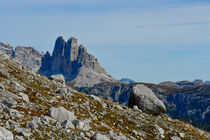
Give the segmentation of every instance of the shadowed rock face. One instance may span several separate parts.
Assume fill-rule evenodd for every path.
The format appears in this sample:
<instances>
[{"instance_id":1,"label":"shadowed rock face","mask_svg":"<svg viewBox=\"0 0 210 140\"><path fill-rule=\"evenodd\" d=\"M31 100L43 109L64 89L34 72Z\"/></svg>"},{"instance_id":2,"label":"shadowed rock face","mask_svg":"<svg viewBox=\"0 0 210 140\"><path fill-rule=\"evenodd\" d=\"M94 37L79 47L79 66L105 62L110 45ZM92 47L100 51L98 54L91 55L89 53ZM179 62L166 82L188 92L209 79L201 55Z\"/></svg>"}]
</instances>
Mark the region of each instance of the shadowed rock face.
<instances>
[{"instance_id":1,"label":"shadowed rock face","mask_svg":"<svg viewBox=\"0 0 210 140\"><path fill-rule=\"evenodd\" d=\"M58 37L55 43L55 46L51 57L48 51L42 59L42 65L39 70L39 74L40 73L48 77L51 75L56 74L63 74L65 78L66 81L71 83L74 87L91 87L95 85L96 84L103 82L110 82L115 81L112 77L108 76L106 72L100 65L97 60L92 55L87 52L86 48L82 45L78 46L78 42L76 38L75 37L71 37L66 43L63 37Z\"/></svg>"}]
</instances>

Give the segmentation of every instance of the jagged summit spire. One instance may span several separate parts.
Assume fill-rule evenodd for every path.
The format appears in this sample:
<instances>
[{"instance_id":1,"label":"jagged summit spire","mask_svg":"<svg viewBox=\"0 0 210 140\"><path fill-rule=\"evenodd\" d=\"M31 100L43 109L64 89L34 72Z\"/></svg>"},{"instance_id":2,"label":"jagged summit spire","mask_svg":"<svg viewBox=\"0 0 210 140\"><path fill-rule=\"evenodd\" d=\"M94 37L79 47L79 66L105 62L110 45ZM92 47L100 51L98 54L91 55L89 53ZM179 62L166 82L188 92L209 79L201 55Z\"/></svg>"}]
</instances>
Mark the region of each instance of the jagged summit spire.
<instances>
[{"instance_id":1,"label":"jagged summit spire","mask_svg":"<svg viewBox=\"0 0 210 140\"><path fill-rule=\"evenodd\" d=\"M64 41L65 42L64 38L62 37L64 36L60 36L56 39L56 43L58 41Z\"/></svg>"},{"instance_id":2,"label":"jagged summit spire","mask_svg":"<svg viewBox=\"0 0 210 140\"><path fill-rule=\"evenodd\" d=\"M51 56L50 52L48 50L45 55L47 56Z\"/></svg>"}]
</instances>

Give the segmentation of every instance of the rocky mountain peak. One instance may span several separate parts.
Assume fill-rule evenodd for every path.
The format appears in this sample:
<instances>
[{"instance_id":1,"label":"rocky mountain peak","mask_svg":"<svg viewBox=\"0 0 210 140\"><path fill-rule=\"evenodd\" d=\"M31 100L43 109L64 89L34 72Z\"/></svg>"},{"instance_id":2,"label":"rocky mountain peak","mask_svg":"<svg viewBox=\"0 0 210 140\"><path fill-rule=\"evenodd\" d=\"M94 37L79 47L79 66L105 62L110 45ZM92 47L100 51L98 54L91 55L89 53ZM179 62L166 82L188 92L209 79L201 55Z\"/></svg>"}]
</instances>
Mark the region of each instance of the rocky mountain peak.
<instances>
[{"instance_id":1,"label":"rocky mountain peak","mask_svg":"<svg viewBox=\"0 0 210 140\"><path fill-rule=\"evenodd\" d=\"M106 72L100 65L93 55L89 54L87 50L84 46L85 45L78 45L78 41L75 37L71 37L66 43L64 39L61 36L56 39L55 45L52 56L48 55L50 54L45 54L45 55L42 60L42 65L39 71L42 74L49 77L50 75L55 74L63 74L67 82L71 81L73 85L78 87L83 86L92 86L99 83L107 81L114 81L113 77L108 76Z\"/></svg>"},{"instance_id":2,"label":"rocky mountain peak","mask_svg":"<svg viewBox=\"0 0 210 140\"><path fill-rule=\"evenodd\" d=\"M18 61L25 66L32 68L36 70L38 70L41 65L41 59L43 55L44 54L42 54L38 51L32 47L18 46L15 49L14 54L14 58Z\"/></svg>"},{"instance_id":3,"label":"rocky mountain peak","mask_svg":"<svg viewBox=\"0 0 210 140\"><path fill-rule=\"evenodd\" d=\"M51 56L49 52L47 50L46 54L42 57L42 67L40 69L43 71L50 69L51 63Z\"/></svg>"},{"instance_id":4,"label":"rocky mountain peak","mask_svg":"<svg viewBox=\"0 0 210 140\"><path fill-rule=\"evenodd\" d=\"M4 52L9 56L15 59L21 63L22 65L32 68L36 70L38 70L41 65L41 59L43 55L43 54L38 51L32 47L18 46L17 46L14 51L13 48L9 43L1 42L0 43L0 50Z\"/></svg>"},{"instance_id":5,"label":"rocky mountain peak","mask_svg":"<svg viewBox=\"0 0 210 140\"><path fill-rule=\"evenodd\" d=\"M55 57L59 57L63 56L64 50L65 45L66 47L66 43L62 36L61 36L57 38L55 44L54 50L53 51L53 55L51 56Z\"/></svg>"}]
</instances>

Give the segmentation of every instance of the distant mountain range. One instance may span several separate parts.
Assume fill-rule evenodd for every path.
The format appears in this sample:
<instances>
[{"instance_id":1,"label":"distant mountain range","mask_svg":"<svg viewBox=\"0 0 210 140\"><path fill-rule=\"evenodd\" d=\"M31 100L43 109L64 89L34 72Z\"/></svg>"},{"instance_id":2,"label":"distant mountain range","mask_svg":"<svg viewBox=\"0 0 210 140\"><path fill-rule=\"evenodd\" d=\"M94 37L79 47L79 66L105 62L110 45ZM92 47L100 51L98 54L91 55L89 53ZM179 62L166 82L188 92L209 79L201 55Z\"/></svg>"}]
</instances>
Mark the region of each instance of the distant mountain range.
<instances>
[{"instance_id":1,"label":"distant mountain range","mask_svg":"<svg viewBox=\"0 0 210 140\"><path fill-rule=\"evenodd\" d=\"M31 47L17 47L13 51L13 47L7 43L0 43L0 50L6 51L6 54L17 60L25 66L38 70L40 74L44 75L48 77L53 74L63 74L66 80L70 86L78 89L78 90L87 94L93 94L104 98L111 101L117 102L124 105L127 105L130 94L131 89L136 83L132 80L128 78L124 78L120 80L116 80L106 73L105 69L101 66L96 58L92 55L87 52L86 48L82 45L78 45L78 41L75 37L71 37L67 42L62 37L58 37L55 42L54 49L52 55L48 52L44 54L39 52ZM210 131L210 88L209 81L204 82L201 80L196 80L194 81L187 81L171 82L169 81L158 84L140 83L149 87L155 93L157 97L163 101L167 109L167 113L170 117L179 119L192 124L205 130Z\"/></svg>"}]
</instances>

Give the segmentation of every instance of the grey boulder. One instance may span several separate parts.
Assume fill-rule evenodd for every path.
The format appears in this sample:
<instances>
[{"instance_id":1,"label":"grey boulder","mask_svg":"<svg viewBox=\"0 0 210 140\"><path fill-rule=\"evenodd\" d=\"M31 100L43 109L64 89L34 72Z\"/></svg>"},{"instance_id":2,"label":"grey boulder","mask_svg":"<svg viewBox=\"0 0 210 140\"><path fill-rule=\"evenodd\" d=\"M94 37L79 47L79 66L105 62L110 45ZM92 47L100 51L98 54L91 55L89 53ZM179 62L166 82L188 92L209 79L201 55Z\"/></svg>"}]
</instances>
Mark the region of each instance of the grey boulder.
<instances>
[{"instance_id":1,"label":"grey boulder","mask_svg":"<svg viewBox=\"0 0 210 140\"><path fill-rule=\"evenodd\" d=\"M140 84L136 84L132 89L129 100L128 105L130 107L138 106L138 108L147 113L154 114L154 115L158 115L166 112L166 108L162 101L158 99L152 91L152 90L145 86Z\"/></svg>"},{"instance_id":2,"label":"grey boulder","mask_svg":"<svg viewBox=\"0 0 210 140\"><path fill-rule=\"evenodd\" d=\"M86 119L84 120L77 120L73 121L73 122L76 127L77 128L81 130L86 131L90 130L91 128L89 124L90 120Z\"/></svg>"},{"instance_id":3,"label":"grey boulder","mask_svg":"<svg viewBox=\"0 0 210 140\"><path fill-rule=\"evenodd\" d=\"M64 107L60 106L61 107L54 108L54 107L49 110L49 116L61 123L67 120L72 121L76 119L76 118L73 112L71 112L65 109Z\"/></svg>"}]
</instances>

